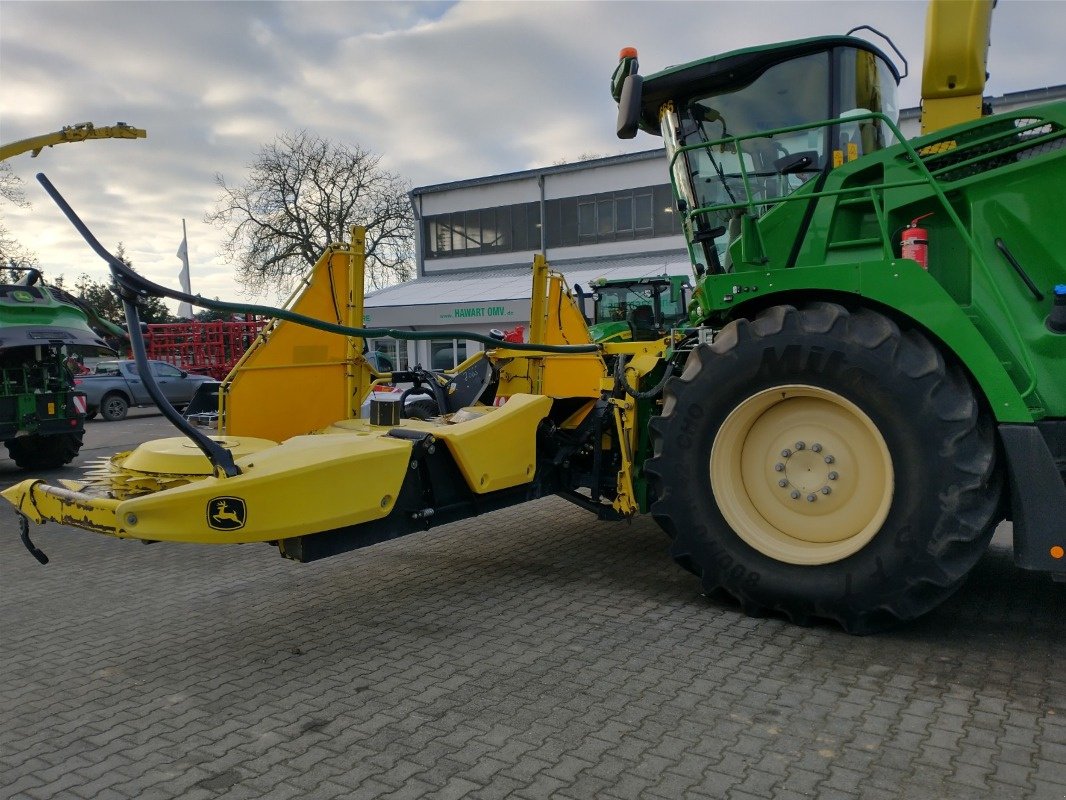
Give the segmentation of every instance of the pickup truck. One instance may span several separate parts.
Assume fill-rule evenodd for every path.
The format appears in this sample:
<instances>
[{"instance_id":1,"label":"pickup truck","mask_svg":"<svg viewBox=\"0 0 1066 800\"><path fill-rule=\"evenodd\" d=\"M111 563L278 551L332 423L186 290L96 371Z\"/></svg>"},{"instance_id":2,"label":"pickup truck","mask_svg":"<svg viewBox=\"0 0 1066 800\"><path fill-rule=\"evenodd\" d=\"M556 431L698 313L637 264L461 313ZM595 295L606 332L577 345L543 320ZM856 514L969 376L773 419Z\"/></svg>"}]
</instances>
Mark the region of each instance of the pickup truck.
<instances>
[{"instance_id":1,"label":"pickup truck","mask_svg":"<svg viewBox=\"0 0 1066 800\"><path fill-rule=\"evenodd\" d=\"M75 378L76 389L85 393L87 406L86 419L92 419L98 412L104 420L115 421L125 418L130 406L153 405L152 401L139 375L136 363L132 360L110 360L98 362L93 373ZM191 374L165 362L159 361L149 361L154 376L163 394L175 407L180 408L187 405L200 385L206 382L216 382L211 376Z\"/></svg>"}]
</instances>

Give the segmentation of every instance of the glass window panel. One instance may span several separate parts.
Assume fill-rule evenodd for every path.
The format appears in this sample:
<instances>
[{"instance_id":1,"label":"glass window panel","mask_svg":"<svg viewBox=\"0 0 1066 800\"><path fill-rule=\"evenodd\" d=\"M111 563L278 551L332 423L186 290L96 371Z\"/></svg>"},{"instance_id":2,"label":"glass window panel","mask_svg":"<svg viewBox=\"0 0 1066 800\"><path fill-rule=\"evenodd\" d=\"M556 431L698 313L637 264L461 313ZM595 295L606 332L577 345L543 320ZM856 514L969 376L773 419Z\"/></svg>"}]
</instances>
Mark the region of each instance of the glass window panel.
<instances>
[{"instance_id":1,"label":"glass window panel","mask_svg":"<svg viewBox=\"0 0 1066 800\"><path fill-rule=\"evenodd\" d=\"M431 369L440 370L452 369L455 365L454 356L454 347L455 343L452 339L451 341L433 341L430 343L431 365Z\"/></svg>"},{"instance_id":2,"label":"glass window panel","mask_svg":"<svg viewBox=\"0 0 1066 800\"><path fill-rule=\"evenodd\" d=\"M466 248L464 217L463 212L455 212L450 215L451 221L451 250L460 255Z\"/></svg>"},{"instance_id":3,"label":"glass window panel","mask_svg":"<svg viewBox=\"0 0 1066 800\"><path fill-rule=\"evenodd\" d=\"M643 193L635 196L634 201L635 228L638 230L650 230L652 227L652 193Z\"/></svg>"},{"instance_id":4,"label":"glass window panel","mask_svg":"<svg viewBox=\"0 0 1066 800\"><path fill-rule=\"evenodd\" d=\"M625 197L615 199L616 230L623 232L631 231L633 228L633 201L632 197Z\"/></svg>"},{"instance_id":5,"label":"glass window panel","mask_svg":"<svg viewBox=\"0 0 1066 800\"><path fill-rule=\"evenodd\" d=\"M470 210L465 212L464 216L466 229L465 234L466 243L467 250L479 250L481 246L481 214L480 210Z\"/></svg>"},{"instance_id":6,"label":"glass window panel","mask_svg":"<svg viewBox=\"0 0 1066 800\"><path fill-rule=\"evenodd\" d=\"M594 203L589 202L587 203L580 203L578 207L578 231L579 237L591 237L596 235L596 209Z\"/></svg>"},{"instance_id":7,"label":"glass window panel","mask_svg":"<svg viewBox=\"0 0 1066 800\"><path fill-rule=\"evenodd\" d=\"M158 362L152 362L151 367L153 374L159 377L175 378L181 376L181 371L177 368L169 364Z\"/></svg>"},{"instance_id":8,"label":"glass window panel","mask_svg":"<svg viewBox=\"0 0 1066 800\"><path fill-rule=\"evenodd\" d=\"M656 236L664 236L675 232L675 222L677 215L675 211L674 200L669 185L655 186L653 195L654 211L654 232Z\"/></svg>"},{"instance_id":9,"label":"glass window panel","mask_svg":"<svg viewBox=\"0 0 1066 800\"><path fill-rule=\"evenodd\" d=\"M511 207L512 219L512 231L513 251L518 252L528 249L527 207L523 204L519 204Z\"/></svg>"},{"instance_id":10,"label":"glass window panel","mask_svg":"<svg viewBox=\"0 0 1066 800\"><path fill-rule=\"evenodd\" d=\"M609 236L613 234L615 229L614 210L614 199L598 200L596 209L597 217L597 232L599 236Z\"/></svg>"},{"instance_id":11,"label":"glass window panel","mask_svg":"<svg viewBox=\"0 0 1066 800\"><path fill-rule=\"evenodd\" d=\"M484 252L491 252L496 249L497 236L496 217L496 209L494 208L480 210L481 242L481 250Z\"/></svg>"},{"instance_id":12,"label":"glass window panel","mask_svg":"<svg viewBox=\"0 0 1066 800\"><path fill-rule=\"evenodd\" d=\"M547 220L546 237L547 247L559 247L562 243L562 227L560 219L561 200L548 200L545 204L545 209Z\"/></svg>"},{"instance_id":13,"label":"glass window panel","mask_svg":"<svg viewBox=\"0 0 1066 800\"><path fill-rule=\"evenodd\" d=\"M578 244L578 205L577 198L565 198L560 202L561 212L562 242L563 246L572 246Z\"/></svg>"},{"instance_id":14,"label":"glass window panel","mask_svg":"<svg viewBox=\"0 0 1066 800\"><path fill-rule=\"evenodd\" d=\"M439 244L436 237L437 223L435 219L427 217L423 219L423 230L424 258L434 258L438 257L440 249Z\"/></svg>"},{"instance_id":15,"label":"glass window panel","mask_svg":"<svg viewBox=\"0 0 1066 800\"><path fill-rule=\"evenodd\" d=\"M528 239L527 248L531 250L541 250L541 215L539 203L525 203L527 211L527 227Z\"/></svg>"},{"instance_id":16,"label":"glass window panel","mask_svg":"<svg viewBox=\"0 0 1066 800\"><path fill-rule=\"evenodd\" d=\"M512 207L508 206L496 208L496 230L495 249L504 252L512 251L511 218Z\"/></svg>"}]
</instances>

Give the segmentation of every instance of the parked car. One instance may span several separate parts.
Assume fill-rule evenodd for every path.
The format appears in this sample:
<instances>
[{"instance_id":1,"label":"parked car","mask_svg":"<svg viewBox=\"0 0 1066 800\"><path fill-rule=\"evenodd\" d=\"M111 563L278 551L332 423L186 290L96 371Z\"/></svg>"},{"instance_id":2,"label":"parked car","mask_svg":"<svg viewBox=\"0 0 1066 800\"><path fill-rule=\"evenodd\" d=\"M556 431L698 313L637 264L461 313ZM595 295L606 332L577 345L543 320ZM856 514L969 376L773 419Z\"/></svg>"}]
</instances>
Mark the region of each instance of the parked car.
<instances>
[{"instance_id":1,"label":"parked car","mask_svg":"<svg viewBox=\"0 0 1066 800\"><path fill-rule=\"evenodd\" d=\"M140 376L134 360L109 360L99 362L92 374L79 377L74 381L77 389L85 393L87 407L86 418L91 419L98 413L107 421L116 421L125 418L130 406L154 405ZM163 361L149 361L154 376L164 396L178 409L187 405L200 385L206 382L215 382L214 378L204 375L191 374Z\"/></svg>"}]
</instances>

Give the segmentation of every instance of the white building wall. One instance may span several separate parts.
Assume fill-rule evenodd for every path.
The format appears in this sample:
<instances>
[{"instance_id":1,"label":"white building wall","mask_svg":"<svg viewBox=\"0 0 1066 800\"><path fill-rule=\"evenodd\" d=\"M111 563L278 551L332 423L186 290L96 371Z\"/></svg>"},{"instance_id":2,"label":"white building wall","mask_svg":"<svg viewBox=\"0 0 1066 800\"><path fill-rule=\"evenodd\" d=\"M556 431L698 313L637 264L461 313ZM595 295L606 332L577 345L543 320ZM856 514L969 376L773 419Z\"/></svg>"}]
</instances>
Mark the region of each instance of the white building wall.
<instances>
[{"instance_id":1,"label":"white building wall","mask_svg":"<svg viewBox=\"0 0 1066 800\"><path fill-rule=\"evenodd\" d=\"M549 248L545 256L551 262L574 259L587 259L608 256L628 256L668 250L676 250L680 253L687 253L687 246L683 235L669 236L593 244L589 245Z\"/></svg>"},{"instance_id":2,"label":"white building wall","mask_svg":"<svg viewBox=\"0 0 1066 800\"><path fill-rule=\"evenodd\" d=\"M512 179L490 180L485 183L430 191L416 197L420 218L453 212L540 201L543 179L543 199L547 201L617 190L623 190L667 184L669 180L666 170L665 150L640 160L585 167L576 164L571 168L547 168L541 173L523 174ZM668 237L646 238L586 245L551 248L544 251L547 258L557 260L629 255L673 249L684 251L686 246L682 235ZM418 255L420 274L428 275L517 266L530 264L535 254L542 251L539 246L515 253L498 253L436 259L423 259L420 233Z\"/></svg>"},{"instance_id":3,"label":"white building wall","mask_svg":"<svg viewBox=\"0 0 1066 800\"><path fill-rule=\"evenodd\" d=\"M420 213L425 216L528 202L539 202L540 196L539 183L535 175L510 181L489 183L484 185L463 187L420 195L421 208Z\"/></svg>"},{"instance_id":4,"label":"white building wall","mask_svg":"<svg viewBox=\"0 0 1066 800\"><path fill-rule=\"evenodd\" d=\"M661 158L598 167L572 172L566 172L548 175L545 179L545 199L549 200L597 193L616 189L622 190L669 183L665 150Z\"/></svg>"}]
</instances>

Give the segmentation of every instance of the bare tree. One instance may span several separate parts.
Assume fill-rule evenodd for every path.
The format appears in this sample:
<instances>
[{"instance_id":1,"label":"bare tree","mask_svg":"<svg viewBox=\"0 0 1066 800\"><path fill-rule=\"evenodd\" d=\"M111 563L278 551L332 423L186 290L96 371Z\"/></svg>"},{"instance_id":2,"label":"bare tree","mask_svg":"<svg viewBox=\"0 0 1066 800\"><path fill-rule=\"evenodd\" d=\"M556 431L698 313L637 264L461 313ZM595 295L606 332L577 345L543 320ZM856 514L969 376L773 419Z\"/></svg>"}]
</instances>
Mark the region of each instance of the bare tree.
<instances>
[{"instance_id":1,"label":"bare tree","mask_svg":"<svg viewBox=\"0 0 1066 800\"><path fill-rule=\"evenodd\" d=\"M17 240L4 222L0 219L0 265L5 267L12 266L36 266L38 261L36 255ZM21 179L13 172L8 164L0 161L0 199L20 207L29 207L29 203L26 199L21 183Z\"/></svg>"},{"instance_id":2,"label":"bare tree","mask_svg":"<svg viewBox=\"0 0 1066 800\"><path fill-rule=\"evenodd\" d=\"M349 225L358 224L366 226L367 284L374 289L410 278L413 270L414 226L406 181L380 168L380 157L359 146L338 144L303 131L278 135L273 143L262 146L251 165L249 178L240 186L229 186L220 173L214 177L222 192L215 209L204 218L226 231L225 253L236 266L238 281L251 291L270 290L282 293L315 262L329 243L347 241Z\"/></svg>"}]
</instances>

